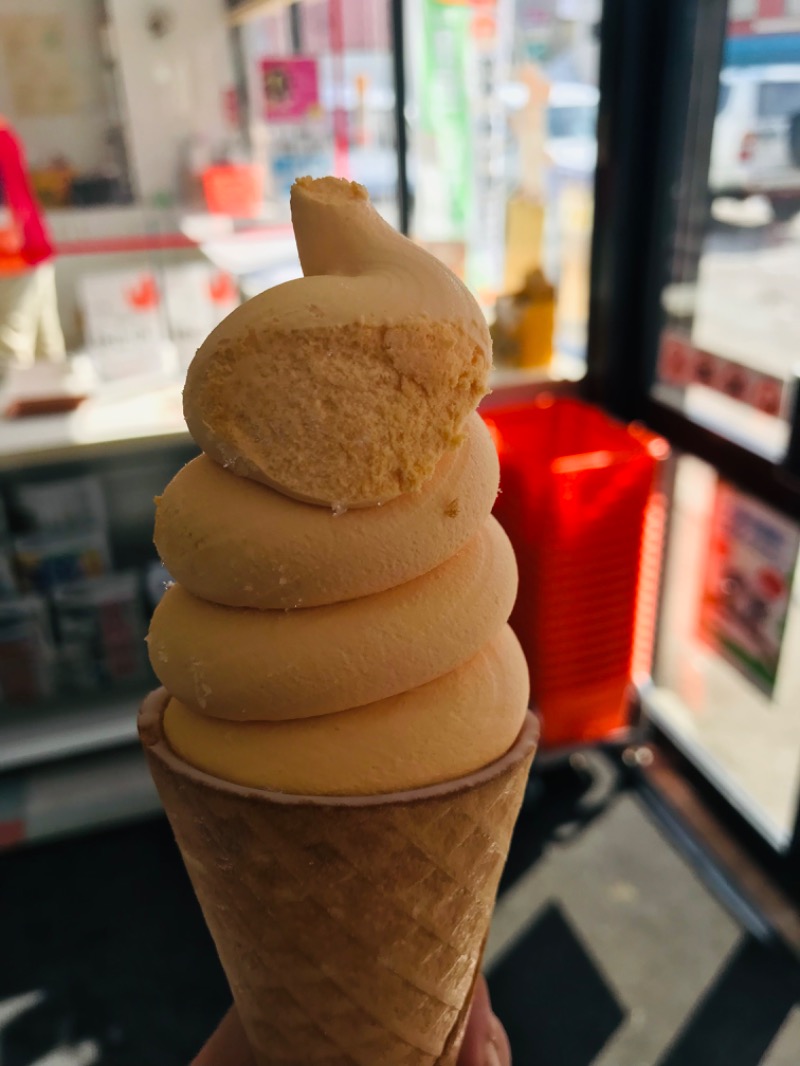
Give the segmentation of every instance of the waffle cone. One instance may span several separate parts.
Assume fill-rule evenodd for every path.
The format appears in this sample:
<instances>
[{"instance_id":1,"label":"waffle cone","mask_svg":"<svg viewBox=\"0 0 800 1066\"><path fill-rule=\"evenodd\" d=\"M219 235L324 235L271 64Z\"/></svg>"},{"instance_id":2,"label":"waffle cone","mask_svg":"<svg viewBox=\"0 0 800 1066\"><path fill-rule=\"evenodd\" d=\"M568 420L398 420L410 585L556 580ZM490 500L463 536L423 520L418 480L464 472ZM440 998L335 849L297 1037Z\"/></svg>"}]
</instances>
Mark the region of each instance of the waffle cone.
<instances>
[{"instance_id":1,"label":"waffle cone","mask_svg":"<svg viewBox=\"0 0 800 1066\"><path fill-rule=\"evenodd\" d=\"M509 754L473 775L442 785L379 797L300 797L231 785L190 767L173 753L163 737L161 723L168 697L162 688L148 697L139 716L140 734L156 784L225 971L258 1066L453 1066L459 1052L499 881L536 744L537 726L531 714Z\"/></svg>"}]
</instances>

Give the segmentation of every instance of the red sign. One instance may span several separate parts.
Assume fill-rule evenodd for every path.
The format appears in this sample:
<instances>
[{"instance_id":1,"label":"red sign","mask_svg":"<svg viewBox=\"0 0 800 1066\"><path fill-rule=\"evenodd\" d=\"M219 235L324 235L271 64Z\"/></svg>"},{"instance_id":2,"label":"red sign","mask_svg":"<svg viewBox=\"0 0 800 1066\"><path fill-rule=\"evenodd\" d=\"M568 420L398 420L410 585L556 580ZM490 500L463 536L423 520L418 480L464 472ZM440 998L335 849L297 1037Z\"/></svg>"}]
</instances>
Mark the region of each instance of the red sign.
<instances>
[{"instance_id":1,"label":"red sign","mask_svg":"<svg viewBox=\"0 0 800 1066\"><path fill-rule=\"evenodd\" d=\"M658 363L658 381L664 384L685 388L690 385L701 385L719 392L772 416L779 417L783 413L787 400L787 387L785 381L779 378L717 355L695 348L683 334L666 330L662 335Z\"/></svg>"}]
</instances>

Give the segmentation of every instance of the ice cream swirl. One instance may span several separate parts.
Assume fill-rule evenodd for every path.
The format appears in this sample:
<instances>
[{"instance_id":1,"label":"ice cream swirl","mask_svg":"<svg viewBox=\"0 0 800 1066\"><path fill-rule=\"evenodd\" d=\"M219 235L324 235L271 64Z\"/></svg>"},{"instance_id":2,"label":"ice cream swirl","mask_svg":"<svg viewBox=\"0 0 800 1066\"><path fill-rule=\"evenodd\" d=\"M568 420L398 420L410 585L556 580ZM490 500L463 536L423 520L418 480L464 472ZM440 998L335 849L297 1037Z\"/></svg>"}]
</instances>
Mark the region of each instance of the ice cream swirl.
<instances>
[{"instance_id":1,"label":"ice cream swirl","mask_svg":"<svg viewBox=\"0 0 800 1066\"><path fill-rule=\"evenodd\" d=\"M528 684L524 656L506 623L516 595L516 566L510 543L490 513L499 482L497 460L489 434L473 410L483 386L482 315L467 291L440 265L418 259L418 250L388 230L358 188L330 179L302 181L292 201L303 267L313 274L334 256L338 268L362 273L315 276L271 290L232 314L201 348L186 381L185 406L190 427L206 453L179 472L158 502L155 543L176 580L155 613L148 640L152 666L172 697L164 718L165 735L178 754L193 765L235 783L314 795L393 792L456 778L500 757L515 741L527 708ZM339 423L322 415L337 393L318 389L329 359L341 367L350 364L359 386L351 397L343 381ZM399 371L401 349L413 357L414 389L430 401L412 418ZM274 392L286 401L288 351L303 369L305 417L299 395L284 403L260 400ZM391 390L361 371L375 360L398 377ZM322 327L302 303L312 281L328 324ZM392 328L399 337L387 362L385 343ZM349 447L360 434L371 442L361 451ZM335 496L359 507L329 508ZM250 419L236 417L244 403ZM373 348L377 328L383 347Z\"/></svg>"}]
</instances>

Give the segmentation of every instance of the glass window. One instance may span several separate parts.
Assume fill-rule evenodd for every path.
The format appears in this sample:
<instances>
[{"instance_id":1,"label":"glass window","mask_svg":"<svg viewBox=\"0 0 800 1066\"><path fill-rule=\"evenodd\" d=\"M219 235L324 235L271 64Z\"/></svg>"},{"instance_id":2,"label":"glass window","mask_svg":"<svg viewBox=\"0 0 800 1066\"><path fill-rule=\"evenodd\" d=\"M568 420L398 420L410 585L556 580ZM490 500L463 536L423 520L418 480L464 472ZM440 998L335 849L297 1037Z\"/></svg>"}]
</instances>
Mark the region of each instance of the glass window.
<instances>
[{"instance_id":1,"label":"glass window","mask_svg":"<svg viewBox=\"0 0 800 1066\"><path fill-rule=\"evenodd\" d=\"M662 293L663 327L654 393L657 399L680 408L687 416L776 461L785 454L800 339L800 311L796 297L800 260L800 22L770 23L770 30L743 14L744 5L731 5L716 102L710 93L709 74L698 72L691 82L690 115L678 181L677 214L669 251L669 280Z\"/></svg>"},{"instance_id":2,"label":"glass window","mask_svg":"<svg viewBox=\"0 0 800 1066\"><path fill-rule=\"evenodd\" d=\"M766 5L730 4L720 71L704 63L702 35L710 26L699 17L687 102L682 85L674 90L688 114L674 182L668 190L676 209L667 247L667 283L661 293L662 320L654 399L678 409L685 418L671 418L676 438L702 454L704 438L684 422L691 420L777 464L786 456L800 345L800 311L797 300L800 254L800 23L780 1L770 6L771 19L757 17ZM723 442L718 454L734 480L728 482L702 458L677 454L653 680L643 698L648 715L776 850L787 850L792 839L800 789L800 707L798 561L800 530L790 498L780 511L765 503L770 464L753 460L753 469L768 471L763 487ZM732 482L741 478L749 492Z\"/></svg>"},{"instance_id":3,"label":"glass window","mask_svg":"<svg viewBox=\"0 0 800 1066\"><path fill-rule=\"evenodd\" d=\"M522 366L546 373L580 375L586 355L589 265L597 141L599 24L603 6L597 0L542 5L501 3L445 4L432 0L408 4L410 167L413 196L412 235L448 262L477 293L492 327L496 365L514 370Z\"/></svg>"},{"instance_id":4,"label":"glass window","mask_svg":"<svg viewBox=\"0 0 800 1066\"><path fill-rule=\"evenodd\" d=\"M800 113L800 66L798 68L796 81L765 81L759 86L758 105L758 112L761 117L777 117L786 118Z\"/></svg>"},{"instance_id":5,"label":"glass window","mask_svg":"<svg viewBox=\"0 0 800 1066\"><path fill-rule=\"evenodd\" d=\"M243 22L239 39L247 89L247 125L250 138L266 169L269 214L288 221L288 191L296 176L334 174L366 184L373 201L392 224L397 222L397 159L395 141L394 87L388 3L344 3L339 0L305 0L301 3L272 9L266 6L263 14ZM287 93L302 81L308 99L291 101Z\"/></svg>"},{"instance_id":6,"label":"glass window","mask_svg":"<svg viewBox=\"0 0 800 1066\"><path fill-rule=\"evenodd\" d=\"M573 137L594 138L596 133L597 117L597 108L593 105L578 105L556 106L551 105L548 111L548 135L553 138L566 138Z\"/></svg>"}]
</instances>

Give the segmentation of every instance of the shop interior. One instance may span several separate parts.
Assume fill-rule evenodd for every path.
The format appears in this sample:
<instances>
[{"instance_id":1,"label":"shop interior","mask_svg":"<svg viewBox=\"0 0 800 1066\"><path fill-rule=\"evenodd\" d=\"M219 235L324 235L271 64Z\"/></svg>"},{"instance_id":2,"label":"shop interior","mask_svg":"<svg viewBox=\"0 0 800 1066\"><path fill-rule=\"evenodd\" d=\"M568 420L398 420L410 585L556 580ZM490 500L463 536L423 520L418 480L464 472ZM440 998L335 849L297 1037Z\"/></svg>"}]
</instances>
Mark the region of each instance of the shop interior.
<instances>
[{"instance_id":1,"label":"shop interior","mask_svg":"<svg viewBox=\"0 0 800 1066\"><path fill-rule=\"evenodd\" d=\"M444 262L474 292L491 332L495 363L480 411L500 452L501 491L493 511L517 552L520 586L511 624L526 655L542 731L482 959L494 1007L520 1066L795 1066L800 1059L800 494L800 6L790 0L675 0L667 6L603 0L0 0L0 1066L177 1066L191 1061L230 1005L231 994L137 738L137 708L157 683L144 642L151 616L173 580L153 545L153 500L198 450L184 422L181 394L188 366L207 334L243 302L301 274L288 201L296 177L331 174L364 184L384 220Z\"/></svg>"}]
</instances>

